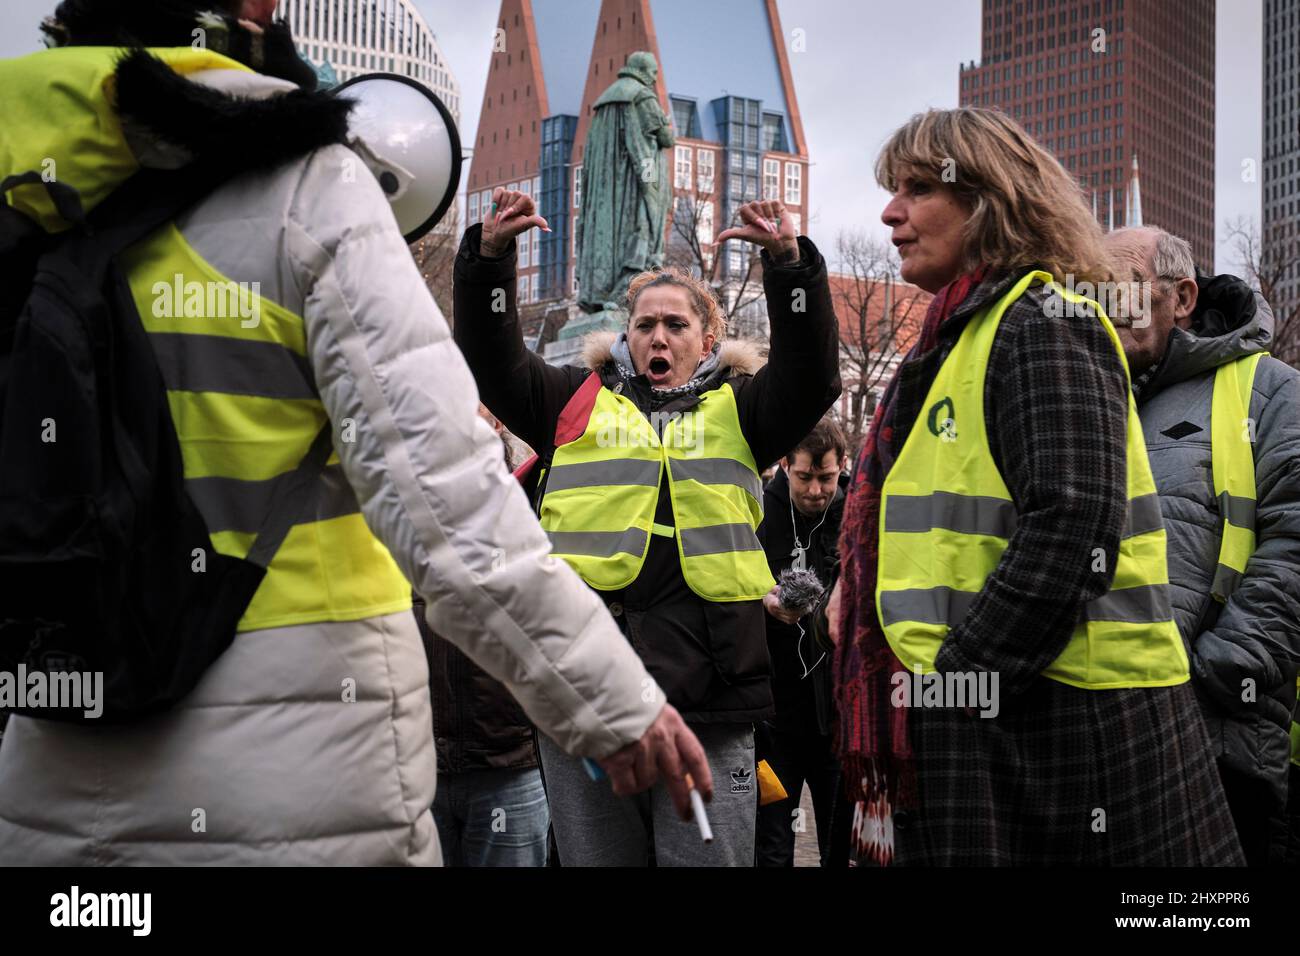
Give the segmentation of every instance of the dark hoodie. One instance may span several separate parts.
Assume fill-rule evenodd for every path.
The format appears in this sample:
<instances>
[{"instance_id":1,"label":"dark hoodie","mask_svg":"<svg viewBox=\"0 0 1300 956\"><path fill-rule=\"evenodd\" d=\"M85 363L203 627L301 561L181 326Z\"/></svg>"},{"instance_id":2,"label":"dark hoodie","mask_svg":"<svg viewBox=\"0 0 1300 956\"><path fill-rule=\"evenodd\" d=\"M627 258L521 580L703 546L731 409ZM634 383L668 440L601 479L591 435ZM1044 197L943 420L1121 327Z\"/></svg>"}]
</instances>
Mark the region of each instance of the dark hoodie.
<instances>
[{"instance_id":1,"label":"dark hoodie","mask_svg":"<svg viewBox=\"0 0 1300 956\"><path fill-rule=\"evenodd\" d=\"M765 520L758 530L774 580L793 564L795 530L806 549L806 567L817 575L826 590L818 607L800 620L801 627L786 624L765 613L768 646L773 668L773 692L778 720L793 720L822 734L831 734L833 715L831 659L823 642L824 631L813 624L822 613L839 571L838 539L849 476L841 474L837 490L824 515L806 516L791 504L788 475L780 467L765 489Z\"/></svg>"},{"instance_id":2,"label":"dark hoodie","mask_svg":"<svg viewBox=\"0 0 1300 956\"><path fill-rule=\"evenodd\" d=\"M1257 428L1254 449L1257 491L1256 550L1237 589L1223 606L1209 594L1221 540L1221 519L1213 488L1210 415L1215 370L1225 363L1267 349L1273 335L1273 315L1266 302L1235 276L1199 277L1200 299L1189 329L1173 329L1163 359L1134 386L1168 537L1168 563L1174 616L1189 647L1194 683L1218 761L1239 773L1267 782L1280 809L1286 799L1292 713L1296 703L1296 679L1300 640L1300 373L1269 356L1258 364L1249 415ZM1250 685L1255 689L1254 700L1243 700Z\"/></svg>"}]
</instances>

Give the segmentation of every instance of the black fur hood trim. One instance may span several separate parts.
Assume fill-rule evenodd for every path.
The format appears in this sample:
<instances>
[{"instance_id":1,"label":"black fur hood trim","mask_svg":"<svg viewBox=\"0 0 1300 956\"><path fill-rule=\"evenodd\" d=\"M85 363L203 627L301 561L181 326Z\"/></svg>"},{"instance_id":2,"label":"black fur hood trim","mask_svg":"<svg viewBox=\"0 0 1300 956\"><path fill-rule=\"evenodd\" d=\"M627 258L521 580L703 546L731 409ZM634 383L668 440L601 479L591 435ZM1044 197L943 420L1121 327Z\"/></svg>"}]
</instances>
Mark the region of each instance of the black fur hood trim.
<instances>
[{"instance_id":1,"label":"black fur hood trim","mask_svg":"<svg viewBox=\"0 0 1300 956\"><path fill-rule=\"evenodd\" d=\"M239 98L190 81L144 50L136 50L123 57L116 71L117 108L121 117L169 144L185 149L195 162L216 161L236 173L273 168L325 146L348 141L348 117L353 103L345 98L297 89L264 99Z\"/></svg>"}]
</instances>

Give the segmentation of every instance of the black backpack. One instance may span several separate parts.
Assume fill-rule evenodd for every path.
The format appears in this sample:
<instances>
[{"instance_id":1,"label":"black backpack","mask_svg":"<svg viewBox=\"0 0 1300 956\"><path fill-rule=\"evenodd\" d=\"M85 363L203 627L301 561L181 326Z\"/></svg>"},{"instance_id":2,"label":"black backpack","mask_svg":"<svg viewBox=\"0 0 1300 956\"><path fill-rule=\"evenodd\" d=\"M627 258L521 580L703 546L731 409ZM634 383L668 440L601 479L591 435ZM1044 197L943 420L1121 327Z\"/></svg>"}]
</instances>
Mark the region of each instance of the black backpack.
<instances>
[{"instance_id":1,"label":"black backpack","mask_svg":"<svg viewBox=\"0 0 1300 956\"><path fill-rule=\"evenodd\" d=\"M189 168L177 171L140 171L85 217L77 191L29 172L0 182L0 712L87 723L125 721L163 710L190 691L210 664L225 651L272 558L310 495L302 493L317 479L332 448L327 423L296 471L282 475L253 548L244 561L215 552L204 521L185 489L180 450L157 361L116 256L202 198L232 174L227 170ZM23 185L43 185L71 230L51 236L8 204L9 191ZM95 676L100 675L102 691L93 702Z\"/></svg>"}]
</instances>

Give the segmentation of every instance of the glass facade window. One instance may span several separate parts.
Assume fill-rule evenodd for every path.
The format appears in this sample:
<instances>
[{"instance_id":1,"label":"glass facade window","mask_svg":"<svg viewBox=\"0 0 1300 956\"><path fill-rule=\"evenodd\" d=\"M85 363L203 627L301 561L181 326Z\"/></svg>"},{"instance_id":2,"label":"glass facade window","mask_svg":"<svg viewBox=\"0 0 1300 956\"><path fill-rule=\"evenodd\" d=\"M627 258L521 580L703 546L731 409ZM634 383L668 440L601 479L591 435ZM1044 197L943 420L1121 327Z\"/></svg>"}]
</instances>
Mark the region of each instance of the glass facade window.
<instances>
[{"instance_id":1,"label":"glass facade window","mask_svg":"<svg viewBox=\"0 0 1300 956\"><path fill-rule=\"evenodd\" d=\"M692 177L692 163L693 149L688 146L675 146L674 183L675 189L690 189Z\"/></svg>"},{"instance_id":2,"label":"glass facade window","mask_svg":"<svg viewBox=\"0 0 1300 956\"><path fill-rule=\"evenodd\" d=\"M549 232L537 232L533 242L533 260L539 270L540 296L546 299L562 297L567 294L567 270L570 229L570 160L579 117L571 115L557 115L543 119L540 175L533 178L533 192L538 201L539 214L546 217L551 228Z\"/></svg>"},{"instance_id":3,"label":"glass facade window","mask_svg":"<svg viewBox=\"0 0 1300 956\"><path fill-rule=\"evenodd\" d=\"M773 159L764 159L763 196L764 200L775 200L780 198L780 161Z\"/></svg>"},{"instance_id":4,"label":"glass facade window","mask_svg":"<svg viewBox=\"0 0 1300 956\"><path fill-rule=\"evenodd\" d=\"M766 152L789 152L785 135L783 118L781 114L771 113L764 113L761 149Z\"/></svg>"},{"instance_id":5,"label":"glass facade window","mask_svg":"<svg viewBox=\"0 0 1300 956\"><path fill-rule=\"evenodd\" d=\"M713 150L699 149L697 153L697 164L698 174L697 187L700 193L711 194L714 188L714 159L715 155Z\"/></svg>"},{"instance_id":6,"label":"glass facade window","mask_svg":"<svg viewBox=\"0 0 1300 956\"><path fill-rule=\"evenodd\" d=\"M675 132L678 137L695 138L701 138L697 107L694 101L686 98L670 97L672 108L672 116Z\"/></svg>"},{"instance_id":7,"label":"glass facade window","mask_svg":"<svg viewBox=\"0 0 1300 956\"><path fill-rule=\"evenodd\" d=\"M787 162L785 166L785 205L800 205L802 201L802 170L800 164Z\"/></svg>"}]
</instances>

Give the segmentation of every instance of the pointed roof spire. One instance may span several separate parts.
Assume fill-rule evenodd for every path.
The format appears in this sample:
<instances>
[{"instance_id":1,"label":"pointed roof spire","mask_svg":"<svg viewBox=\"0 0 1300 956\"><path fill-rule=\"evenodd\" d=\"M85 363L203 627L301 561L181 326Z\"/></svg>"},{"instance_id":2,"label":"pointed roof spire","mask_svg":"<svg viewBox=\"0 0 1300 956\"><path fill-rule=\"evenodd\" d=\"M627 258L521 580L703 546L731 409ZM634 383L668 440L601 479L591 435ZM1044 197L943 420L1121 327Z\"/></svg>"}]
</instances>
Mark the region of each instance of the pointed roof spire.
<instances>
[{"instance_id":1,"label":"pointed roof spire","mask_svg":"<svg viewBox=\"0 0 1300 956\"><path fill-rule=\"evenodd\" d=\"M1134 152L1125 213L1125 225L1129 227L1138 227L1143 225L1140 190L1138 157L1136 151Z\"/></svg>"}]
</instances>

